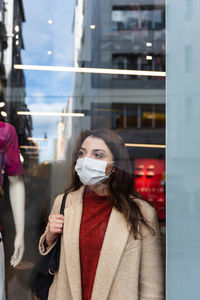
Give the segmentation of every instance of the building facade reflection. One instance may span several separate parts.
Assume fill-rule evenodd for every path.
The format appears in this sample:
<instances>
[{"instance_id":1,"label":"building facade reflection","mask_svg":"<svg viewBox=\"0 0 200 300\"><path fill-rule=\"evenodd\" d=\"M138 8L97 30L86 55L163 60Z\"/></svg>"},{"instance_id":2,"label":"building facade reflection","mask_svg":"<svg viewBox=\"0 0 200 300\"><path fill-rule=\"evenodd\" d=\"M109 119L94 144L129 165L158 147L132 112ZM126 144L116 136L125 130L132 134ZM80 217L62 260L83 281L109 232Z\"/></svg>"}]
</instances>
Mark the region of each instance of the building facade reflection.
<instances>
[{"instance_id":1,"label":"building facade reflection","mask_svg":"<svg viewBox=\"0 0 200 300\"><path fill-rule=\"evenodd\" d=\"M128 70L165 71L165 0L153 1L126 1L122 4L118 1L108 1L106 5L98 1L76 1L74 20L74 67L83 67L104 68ZM127 143L148 144L165 144L165 77L126 75L90 74L76 73L74 77L73 96L73 111L86 111L86 117L82 119L73 119L72 136L76 136L81 131L86 129L107 128L116 130ZM165 148L154 148L128 147L133 166L137 164L135 159L156 159L161 162L165 159ZM161 219L165 219L164 215L165 197L162 202L163 213ZM147 199L151 200L151 195L146 193Z\"/></svg>"}]
</instances>

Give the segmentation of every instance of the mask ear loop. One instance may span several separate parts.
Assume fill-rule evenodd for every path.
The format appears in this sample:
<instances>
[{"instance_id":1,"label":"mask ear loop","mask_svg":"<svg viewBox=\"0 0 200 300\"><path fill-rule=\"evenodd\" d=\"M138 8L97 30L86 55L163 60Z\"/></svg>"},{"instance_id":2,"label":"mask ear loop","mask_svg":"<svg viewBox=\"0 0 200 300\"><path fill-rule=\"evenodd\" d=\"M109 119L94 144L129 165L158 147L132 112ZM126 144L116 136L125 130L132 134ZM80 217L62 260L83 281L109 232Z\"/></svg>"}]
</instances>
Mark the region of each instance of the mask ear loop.
<instances>
[{"instance_id":1,"label":"mask ear loop","mask_svg":"<svg viewBox=\"0 0 200 300\"><path fill-rule=\"evenodd\" d=\"M112 163L113 164L113 168L110 173L110 174L107 175L108 178L110 178L113 173L114 173L116 172L112 170L114 169L115 171L116 167L114 166L115 162L116 161L111 161L113 162L107 162L107 164L110 163L108 164Z\"/></svg>"}]
</instances>

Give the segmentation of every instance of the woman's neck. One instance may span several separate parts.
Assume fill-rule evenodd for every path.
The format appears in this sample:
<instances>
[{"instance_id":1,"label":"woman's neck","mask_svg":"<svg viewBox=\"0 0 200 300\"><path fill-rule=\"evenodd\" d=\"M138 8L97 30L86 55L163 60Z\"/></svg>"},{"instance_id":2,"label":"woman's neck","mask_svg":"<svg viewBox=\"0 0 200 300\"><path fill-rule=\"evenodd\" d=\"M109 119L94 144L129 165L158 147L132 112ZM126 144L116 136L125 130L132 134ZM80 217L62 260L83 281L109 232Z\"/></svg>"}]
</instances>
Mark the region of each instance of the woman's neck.
<instances>
[{"instance_id":1,"label":"woman's neck","mask_svg":"<svg viewBox=\"0 0 200 300\"><path fill-rule=\"evenodd\" d=\"M109 190L107 185L102 183L94 186L92 185L88 185L88 188L95 193L100 196L105 196L109 195Z\"/></svg>"}]
</instances>

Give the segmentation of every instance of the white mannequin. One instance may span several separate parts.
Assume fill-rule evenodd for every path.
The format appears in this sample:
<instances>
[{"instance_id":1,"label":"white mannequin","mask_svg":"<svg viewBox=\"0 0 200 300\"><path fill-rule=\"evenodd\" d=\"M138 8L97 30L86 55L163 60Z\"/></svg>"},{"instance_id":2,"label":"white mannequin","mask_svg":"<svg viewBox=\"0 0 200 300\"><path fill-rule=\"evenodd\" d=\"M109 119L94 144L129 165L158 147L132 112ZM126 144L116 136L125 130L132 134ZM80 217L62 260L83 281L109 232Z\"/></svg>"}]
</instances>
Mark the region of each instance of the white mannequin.
<instances>
[{"instance_id":1,"label":"white mannequin","mask_svg":"<svg viewBox=\"0 0 200 300\"><path fill-rule=\"evenodd\" d=\"M24 222L25 200L25 189L23 179L19 176L8 176L9 180L9 188L10 200L12 209L16 232L14 244L14 252L11 258L10 262L13 267L16 267L20 262L22 258L24 251Z\"/></svg>"},{"instance_id":2,"label":"white mannequin","mask_svg":"<svg viewBox=\"0 0 200 300\"><path fill-rule=\"evenodd\" d=\"M17 266L21 260L24 252L24 227L25 195L25 190L24 183L21 177L19 176L8 176L9 180L9 190L11 206L12 209L16 232L14 244L14 252L11 258L10 262L13 267ZM4 254L2 242L0 244L0 250L1 254L0 261L0 300L5 300L4 281L5 277L4 276Z\"/></svg>"},{"instance_id":3,"label":"white mannequin","mask_svg":"<svg viewBox=\"0 0 200 300\"><path fill-rule=\"evenodd\" d=\"M23 174L23 168L20 161L20 156L19 151L18 140L16 132L14 127L8 123L0 122L0 176L3 168L9 179L9 190L11 206L13 214L14 221L16 234L14 244L14 252L11 258L10 262L13 267L15 267L18 265L22 258L24 250L24 227L25 195L25 189L23 180L19 174ZM2 239L0 242L0 300L4 300L5 296L4 283L5 279L4 256L4 249ZM0 178L0 187L2 183L1 177ZM1 231L0 233L0 239L1 237Z\"/></svg>"}]
</instances>

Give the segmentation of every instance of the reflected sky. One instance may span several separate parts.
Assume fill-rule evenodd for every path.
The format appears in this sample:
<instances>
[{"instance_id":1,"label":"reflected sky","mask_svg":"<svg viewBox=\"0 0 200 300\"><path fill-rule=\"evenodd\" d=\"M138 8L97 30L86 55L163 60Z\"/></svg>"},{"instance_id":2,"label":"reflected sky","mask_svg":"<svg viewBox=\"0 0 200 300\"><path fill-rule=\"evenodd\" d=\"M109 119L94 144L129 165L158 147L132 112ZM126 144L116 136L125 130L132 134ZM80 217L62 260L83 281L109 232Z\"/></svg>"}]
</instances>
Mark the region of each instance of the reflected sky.
<instances>
[{"instance_id":1,"label":"reflected sky","mask_svg":"<svg viewBox=\"0 0 200 300\"><path fill-rule=\"evenodd\" d=\"M24 9L26 21L23 25L23 36L25 48L22 52L22 60L23 64L43 65L64 66L73 66L73 34L72 30L75 0L68 1L64 0L55 1L51 0L34 0L36 1L23 0ZM68 97L72 91L72 73L39 71L24 71L26 84L26 102L30 111L37 111L60 112L67 103ZM52 159L54 147L54 140L57 134L57 122L60 121L60 117L37 117L33 116L33 137L44 137L45 132L48 137L48 151L40 151L40 161Z\"/></svg>"}]
</instances>

